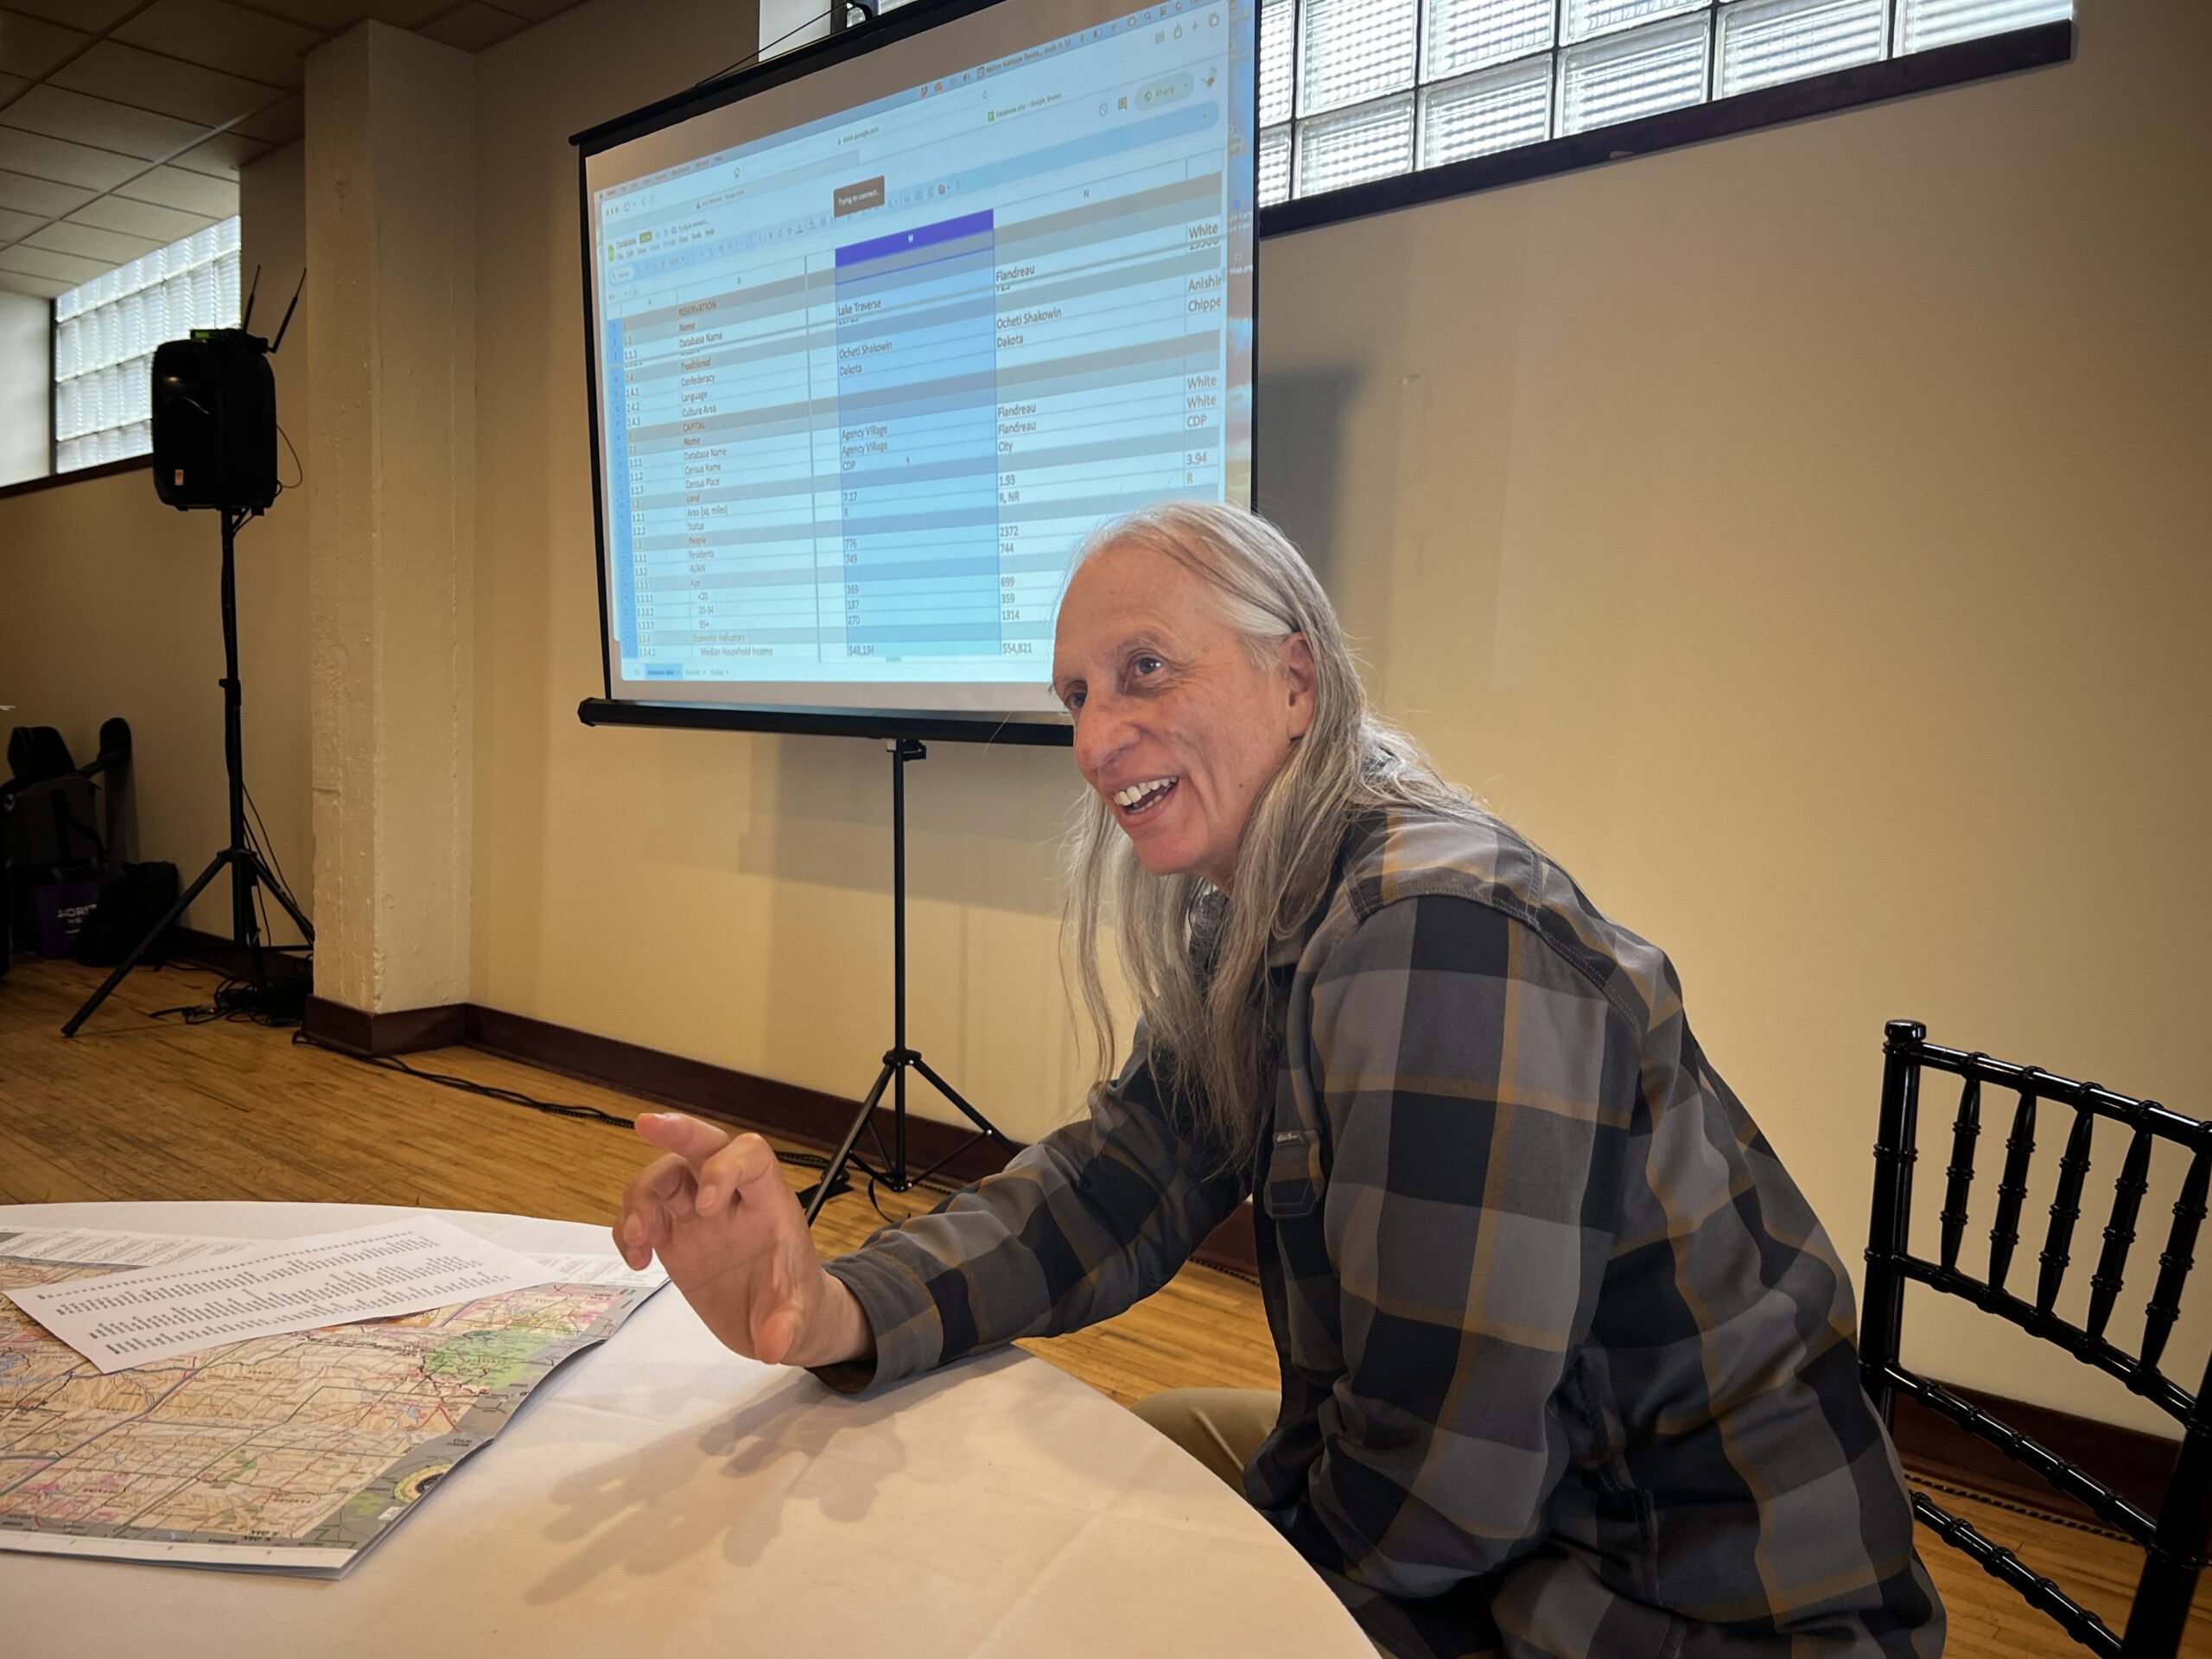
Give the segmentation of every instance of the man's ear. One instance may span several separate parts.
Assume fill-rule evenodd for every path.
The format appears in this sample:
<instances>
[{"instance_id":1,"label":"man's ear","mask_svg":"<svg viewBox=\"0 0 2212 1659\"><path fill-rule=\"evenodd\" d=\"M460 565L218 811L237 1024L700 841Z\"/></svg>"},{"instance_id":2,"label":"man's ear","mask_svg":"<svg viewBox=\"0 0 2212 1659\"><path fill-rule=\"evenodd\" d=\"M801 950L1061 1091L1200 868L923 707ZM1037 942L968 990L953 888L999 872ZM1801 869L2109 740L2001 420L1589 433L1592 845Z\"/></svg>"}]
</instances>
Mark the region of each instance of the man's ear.
<instances>
[{"instance_id":1,"label":"man's ear","mask_svg":"<svg viewBox=\"0 0 2212 1659\"><path fill-rule=\"evenodd\" d=\"M1294 741L1303 737L1311 726L1316 712L1317 671L1310 645L1303 633L1294 633L1282 641L1279 648L1278 666L1283 675L1288 696L1289 734Z\"/></svg>"}]
</instances>

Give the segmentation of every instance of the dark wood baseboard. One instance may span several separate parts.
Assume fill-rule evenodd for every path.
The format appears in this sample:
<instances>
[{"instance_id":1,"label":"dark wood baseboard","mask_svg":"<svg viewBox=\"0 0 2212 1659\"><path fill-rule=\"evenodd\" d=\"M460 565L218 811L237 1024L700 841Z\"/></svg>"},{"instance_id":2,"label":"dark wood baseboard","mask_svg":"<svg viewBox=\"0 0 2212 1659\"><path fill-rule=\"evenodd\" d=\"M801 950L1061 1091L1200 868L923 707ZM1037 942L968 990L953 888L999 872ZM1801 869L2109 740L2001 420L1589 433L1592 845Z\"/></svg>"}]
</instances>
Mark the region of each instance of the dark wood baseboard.
<instances>
[{"instance_id":1,"label":"dark wood baseboard","mask_svg":"<svg viewBox=\"0 0 2212 1659\"><path fill-rule=\"evenodd\" d=\"M229 977L245 974L249 967L248 954L227 938L183 926L171 927L153 961L175 960L194 963ZM311 977L311 967L303 952L271 949L264 951L264 961L271 980L289 981Z\"/></svg>"},{"instance_id":2,"label":"dark wood baseboard","mask_svg":"<svg viewBox=\"0 0 2212 1659\"><path fill-rule=\"evenodd\" d=\"M1258 1279L1258 1263L1250 1202L1248 1198L1211 1233L1194 1254L1195 1259L1206 1265L1254 1281Z\"/></svg>"},{"instance_id":3,"label":"dark wood baseboard","mask_svg":"<svg viewBox=\"0 0 2212 1659\"><path fill-rule=\"evenodd\" d=\"M834 1150L861 1108L858 1101L472 1003L467 1040L473 1046L673 1106L760 1129L827 1150ZM965 1128L919 1116L910 1109L906 1118L909 1166L925 1170L942 1164L941 1175L957 1185L997 1172L1010 1155ZM892 1109L878 1107L872 1125L888 1147L894 1128ZM864 1134L861 1150L873 1160L874 1145Z\"/></svg>"},{"instance_id":4,"label":"dark wood baseboard","mask_svg":"<svg viewBox=\"0 0 2212 1659\"><path fill-rule=\"evenodd\" d=\"M310 995L301 1022L303 1033L316 1043L359 1056L380 1057L460 1044L467 1040L469 1005L460 1003L370 1014Z\"/></svg>"},{"instance_id":5,"label":"dark wood baseboard","mask_svg":"<svg viewBox=\"0 0 2212 1659\"><path fill-rule=\"evenodd\" d=\"M1955 1384L1947 1384L1952 1392L2070 1461L2155 1518L2178 1452L2179 1441ZM1910 1398L1897 1399L1893 1437L1901 1458L1911 1472L2067 1519L2101 1527L2105 1524L2085 1506L2063 1495L1993 1446Z\"/></svg>"},{"instance_id":6,"label":"dark wood baseboard","mask_svg":"<svg viewBox=\"0 0 2212 1659\"><path fill-rule=\"evenodd\" d=\"M311 996L304 1027L316 1039L357 1054L385 1055L459 1043L672 1107L774 1134L826 1151L835 1147L860 1108L858 1101L473 1003L370 1015ZM2176 1455L2177 1441L1961 1387L1954 1391L2096 1475L2132 1502L2154 1513ZM1899 1401L1895 1435L1900 1455L1914 1472L2068 1518L2093 1522L2094 1517L1981 1440L1907 1399ZM944 1160L943 1179L963 1184L1002 1168L1008 1154L961 1128L909 1113L909 1161L925 1169ZM1251 1279L1258 1274L1249 1204L1239 1207L1198 1249L1198 1261ZM874 1123L887 1144L893 1126L891 1111L879 1107Z\"/></svg>"},{"instance_id":7,"label":"dark wood baseboard","mask_svg":"<svg viewBox=\"0 0 2212 1659\"><path fill-rule=\"evenodd\" d=\"M779 1135L826 1151L834 1150L861 1108L858 1101L472 1003L467 1006L467 1041L471 1046L670 1105ZM955 1184L969 1182L1001 1169L1010 1154L963 1127L910 1113L907 1117L908 1162L922 1170L942 1165L941 1176ZM1257 1267L1249 1207L1240 1207L1196 1253L1207 1264L1255 1278ZM872 1125L887 1147L894 1127L892 1110L879 1106ZM872 1155L874 1144L864 1135L861 1148Z\"/></svg>"}]
</instances>

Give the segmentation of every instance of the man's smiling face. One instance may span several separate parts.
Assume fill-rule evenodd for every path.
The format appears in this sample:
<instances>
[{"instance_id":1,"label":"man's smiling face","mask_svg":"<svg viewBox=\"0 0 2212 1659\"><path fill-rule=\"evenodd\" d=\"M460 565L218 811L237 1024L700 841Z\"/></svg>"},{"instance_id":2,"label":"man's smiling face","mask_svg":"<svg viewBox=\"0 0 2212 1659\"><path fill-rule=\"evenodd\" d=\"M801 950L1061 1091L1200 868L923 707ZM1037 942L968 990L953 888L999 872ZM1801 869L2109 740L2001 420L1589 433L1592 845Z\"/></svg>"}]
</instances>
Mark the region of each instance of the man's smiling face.
<instances>
[{"instance_id":1,"label":"man's smiling face","mask_svg":"<svg viewBox=\"0 0 2212 1659\"><path fill-rule=\"evenodd\" d=\"M1206 584L1176 559L1147 547L1123 543L1096 553L1076 571L1059 609L1052 688L1074 718L1076 760L1085 781L1106 800L1148 870L1157 875L1192 872L1227 888L1247 823L1260 792L1311 723L1314 702L1312 659L1303 637L1290 636L1258 661L1219 614Z\"/></svg>"}]
</instances>

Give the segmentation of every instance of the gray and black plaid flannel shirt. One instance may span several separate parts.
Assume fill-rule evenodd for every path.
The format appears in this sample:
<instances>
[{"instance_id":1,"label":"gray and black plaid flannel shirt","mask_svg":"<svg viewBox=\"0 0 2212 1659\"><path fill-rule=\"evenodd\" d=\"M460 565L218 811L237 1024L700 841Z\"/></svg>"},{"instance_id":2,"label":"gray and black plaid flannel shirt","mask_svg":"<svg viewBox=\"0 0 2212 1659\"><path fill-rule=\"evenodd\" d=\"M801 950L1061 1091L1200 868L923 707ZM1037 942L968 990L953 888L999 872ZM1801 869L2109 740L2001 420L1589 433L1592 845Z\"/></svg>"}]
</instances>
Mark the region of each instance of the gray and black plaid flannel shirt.
<instances>
[{"instance_id":1,"label":"gray and black plaid flannel shirt","mask_svg":"<svg viewBox=\"0 0 2212 1659\"><path fill-rule=\"evenodd\" d=\"M1282 1030L1273 1123L1259 1169L1211 1177L1143 1047L1090 1114L1022 1152L1005 1170L829 1265L857 1296L877 1336L872 1387L1018 1337L1058 1334L1111 1316L1160 1287L1248 1192L1254 1196L1264 1300L1281 1359L1282 1413L1244 1474L1247 1494L1340 1594L1380 1649L1408 1658L1494 1653L1598 1659L1939 1653L1944 1615L1914 1547L1911 1514L1895 1453L1859 1388L1848 1278L1808 1204L1689 1033L1674 969L1660 951L1603 916L1560 869L1504 826L1395 812L1355 827L1328 902L1271 960Z\"/></svg>"}]
</instances>

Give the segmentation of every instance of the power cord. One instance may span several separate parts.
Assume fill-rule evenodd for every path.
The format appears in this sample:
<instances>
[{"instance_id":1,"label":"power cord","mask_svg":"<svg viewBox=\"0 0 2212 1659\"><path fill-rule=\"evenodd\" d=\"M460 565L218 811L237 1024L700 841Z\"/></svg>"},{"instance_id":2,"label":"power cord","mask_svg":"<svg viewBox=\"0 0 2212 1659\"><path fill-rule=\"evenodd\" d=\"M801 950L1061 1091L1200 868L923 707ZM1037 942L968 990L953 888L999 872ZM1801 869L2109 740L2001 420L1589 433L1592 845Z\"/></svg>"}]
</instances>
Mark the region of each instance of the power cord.
<instances>
[{"instance_id":1,"label":"power cord","mask_svg":"<svg viewBox=\"0 0 2212 1659\"><path fill-rule=\"evenodd\" d=\"M278 978L260 990L242 976L228 976L220 980L209 1002L150 1011L149 1019L180 1017L188 1027L218 1022L245 1022L280 1029L298 1025L302 1016L307 992L304 980ZM248 844L270 869L273 883L286 900L296 905L255 801L247 789L245 798L250 813L245 827ZM274 937L262 881L254 882L253 901L263 940ZM312 946L264 944L261 949L272 955L310 950Z\"/></svg>"},{"instance_id":2,"label":"power cord","mask_svg":"<svg viewBox=\"0 0 2212 1659\"><path fill-rule=\"evenodd\" d=\"M277 481L276 493L279 496L287 490L300 487L304 482L304 466L288 434L279 423L276 429L293 461L297 477L288 482L280 478Z\"/></svg>"},{"instance_id":3,"label":"power cord","mask_svg":"<svg viewBox=\"0 0 2212 1659\"><path fill-rule=\"evenodd\" d=\"M243 791L250 815L247 829L249 844L260 856L274 878L274 884L289 907L302 910L276 854L273 837L270 835L249 787ZM265 939L272 937L264 900L262 904L262 934ZM304 944L290 946L268 945L264 949L288 950L308 950L312 947ZM260 901L260 883L256 884L257 900Z\"/></svg>"},{"instance_id":4,"label":"power cord","mask_svg":"<svg viewBox=\"0 0 2212 1659\"><path fill-rule=\"evenodd\" d=\"M397 1072L428 1083L557 1117L634 1129L636 1121L588 1104L543 1100L522 1091L414 1066L397 1056L365 1056L321 1042L302 1029L293 1031L293 1045L308 1046L380 1069ZM777 1149L780 1163L821 1172L828 1167L829 1158L818 1154ZM869 1199L877 1214L887 1222L893 1220L877 1204L874 1177L870 1179Z\"/></svg>"},{"instance_id":5,"label":"power cord","mask_svg":"<svg viewBox=\"0 0 2212 1659\"><path fill-rule=\"evenodd\" d=\"M208 1002L149 1011L148 1018L156 1020L177 1017L188 1027L219 1022L248 1023L278 1029L297 1026L302 1016L305 989L286 995L281 985L264 991L257 990L243 976L224 976Z\"/></svg>"},{"instance_id":6,"label":"power cord","mask_svg":"<svg viewBox=\"0 0 2212 1659\"><path fill-rule=\"evenodd\" d=\"M634 1128L636 1122L589 1105L541 1100L521 1091L416 1067L397 1056L360 1055L319 1040L303 1030L293 1033L293 1045L310 1046L384 1070L397 1071L432 1084L563 1118L599 1122L622 1128Z\"/></svg>"},{"instance_id":7,"label":"power cord","mask_svg":"<svg viewBox=\"0 0 2212 1659\"><path fill-rule=\"evenodd\" d=\"M798 24L773 41L694 84L694 91L763 60L778 47L804 31L829 20L836 15L839 5L834 5ZM867 6L860 5L857 0L838 0L849 9L857 9L868 11L872 22L876 14Z\"/></svg>"},{"instance_id":8,"label":"power cord","mask_svg":"<svg viewBox=\"0 0 2212 1659\"><path fill-rule=\"evenodd\" d=\"M1938 1478L1916 1468L1907 1469L1909 1486L1922 1487L1955 1497L1969 1500L1998 1510L2124 1543L2134 1541L2127 1535L2093 1521L2084 1521L2031 1502L2016 1501L1980 1489Z\"/></svg>"}]
</instances>

